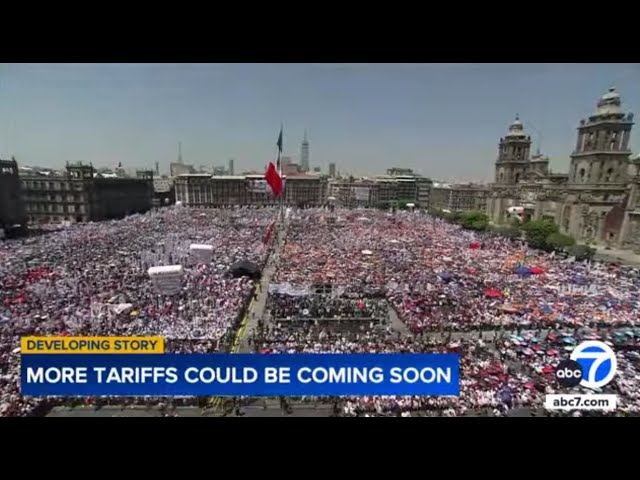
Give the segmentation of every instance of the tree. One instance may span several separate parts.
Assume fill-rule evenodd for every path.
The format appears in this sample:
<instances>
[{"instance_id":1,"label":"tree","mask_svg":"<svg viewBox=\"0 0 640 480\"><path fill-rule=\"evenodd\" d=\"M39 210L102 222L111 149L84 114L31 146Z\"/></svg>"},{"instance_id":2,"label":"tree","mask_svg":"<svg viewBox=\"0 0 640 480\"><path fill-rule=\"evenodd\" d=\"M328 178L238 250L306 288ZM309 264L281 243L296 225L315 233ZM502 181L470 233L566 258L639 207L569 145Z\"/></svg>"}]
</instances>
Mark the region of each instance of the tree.
<instances>
[{"instance_id":1,"label":"tree","mask_svg":"<svg viewBox=\"0 0 640 480\"><path fill-rule=\"evenodd\" d=\"M516 218L513 218L509 220L508 224L509 226L517 228L519 230L522 225L522 221Z\"/></svg>"},{"instance_id":2,"label":"tree","mask_svg":"<svg viewBox=\"0 0 640 480\"><path fill-rule=\"evenodd\" d=\"M504 225L502 226L493 226L490 230L494 233L513 240L519 239L521 236L521 232L520 228L513 226L508 226Z\"/></svg>"},{"instance_id":3,"label":"tree","mask_svg":"<svg viewBox=\"0 0 640 480\"><path fill-rule=\"evenodd\" d=\"M485 230L488 224L488 219L487 215L483 212L479 211L468 211L460 214L460 222L463 227L467 229L481 230Z\"/></svg>"},{"instance_id":4,"label":"tree","mask_svg":"<svg viewBox=\"0 0 640 480\"><path fill-rule=\"evenodd\" d=\"M488 222L487 222L483 220L477 220L472 223L470 228L474 230L481 231L486 231L488 227Z\"/></svg>"},{"instance_id":5,"label":"tree","mask_svg":"<svg viewBox=\"0 0 640 480\"><path fill-rule=\"evenodd\" d=\"M534 220L524 224L522 227L525 233L525 237L530 246L534 248L549 249L546 240L551 235L558 232L558 226L552 221L544 219Z\"/></svg>"},{"instance_id":6,"label":"tree","mask_svg":"<svg viewBox=\"0 0 640 480\"><path fill-rule=\"evenodd\" d=\"M583 244L577 244L571 246L567 249L568 255L575 257L576 261L581 261L585 260L592 259L596 252L595 249Z\"/></svg>"},{"instance_id":7,"label":"tree","mask_svg":"<svg viewBox=\"0 0 640 480\"><path fill-rule=\"evenodd\" d=\"M459 223L460 219L460 213L458 212L450 212L442 211L441 218L453 223Z\"/></svg>"},{"instance_id":8,"label":"tree","mask_svg":"<svg viewBox=\"0 0 640 480\"><path fill-rule=\"evenodd\" d=\"M553 233L547 237L546 242L549 249L560 251L565 250L575 244L576 242L574 238L570 236L557 232Z\"/></svg>"}]
</instances>

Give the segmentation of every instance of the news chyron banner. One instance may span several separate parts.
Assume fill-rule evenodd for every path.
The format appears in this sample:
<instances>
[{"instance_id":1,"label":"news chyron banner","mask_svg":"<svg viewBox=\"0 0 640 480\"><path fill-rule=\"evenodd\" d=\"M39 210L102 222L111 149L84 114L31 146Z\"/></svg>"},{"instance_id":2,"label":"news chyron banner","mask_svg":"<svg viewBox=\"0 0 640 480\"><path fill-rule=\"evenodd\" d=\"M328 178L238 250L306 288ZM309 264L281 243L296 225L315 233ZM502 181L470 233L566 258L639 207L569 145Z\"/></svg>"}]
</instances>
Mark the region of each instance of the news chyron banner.
<instances>
[{"instance_id":1,"label":"news chyron banner","mask_svg":"<svg viewBox=\"0 0 640 480\"><path fill-rule=\"evenodd\" d=\"M28 396L339 396L406 395L459 396L459 355L454 353L414 354L238 354L213 353L175 354L164 353L164 339L159 337L23 337L21 343L21 378L22 394Z\"/></svg>"}]
</instances>

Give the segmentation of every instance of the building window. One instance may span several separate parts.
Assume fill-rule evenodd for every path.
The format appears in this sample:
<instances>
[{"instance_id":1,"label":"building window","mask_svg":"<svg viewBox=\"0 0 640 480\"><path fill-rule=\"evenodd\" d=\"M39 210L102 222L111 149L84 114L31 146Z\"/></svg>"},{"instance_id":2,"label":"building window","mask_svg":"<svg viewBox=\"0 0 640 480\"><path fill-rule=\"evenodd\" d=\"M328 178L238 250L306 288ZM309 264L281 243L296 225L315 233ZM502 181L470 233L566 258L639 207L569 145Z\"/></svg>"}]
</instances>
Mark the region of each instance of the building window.
<instances>
[{"instance_id":1,"label":"building window","mask_svg":"<svg viewBox=\"0 0 640 480\"><path fill-rule=\"evenodd\" d=\"M609 168L606 172L605 182L609 182L612 180L613 172L613 168Z\"/></svg>"},{"instance_id":2,"label":"building window","mask_svg":"<svg viewBox=\"0 0 640 480\"><path fill-rule=\"evenodd\" d=\"M516 173L515 178L515 183L518 183L520 179L520 173Z\"/></svg>"},{"instance_id":3,"label":"building window","mask_svg":"<svg viewBox=\"0 0 640 480\"><path fill-rule=\"evenodd\" d=\"M584 182L586 172L584 168L581 168L579 172L580 177L580 181L583 182Z\"/></svg>"}]
</instances>

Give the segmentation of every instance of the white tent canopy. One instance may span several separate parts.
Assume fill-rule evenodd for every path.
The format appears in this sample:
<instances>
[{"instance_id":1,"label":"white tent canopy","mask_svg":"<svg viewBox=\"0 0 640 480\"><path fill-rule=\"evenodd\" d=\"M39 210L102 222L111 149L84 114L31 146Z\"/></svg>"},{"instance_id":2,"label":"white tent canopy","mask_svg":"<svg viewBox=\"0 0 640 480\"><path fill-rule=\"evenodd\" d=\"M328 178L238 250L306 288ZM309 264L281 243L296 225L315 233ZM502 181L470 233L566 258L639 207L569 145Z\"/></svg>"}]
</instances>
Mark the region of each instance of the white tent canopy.
<instances>
[{"instance_id":1,"label":"white tent canopy","mask_svg":"<svg viewBox=\"0 0 640 480\"><path fill-rule=\"evenodd\" d=\"M171 295L179 292L182 287L182 283L183 269L182 265L172 265L168 266L159 266L148 268L148 274L151 279L158 294Z\"/></svg>"},{"instance_id":2,"label":"white tent canopy","mask_svg":"<svg viewBox=\"0 0 640 480\"><path fill-rule=\"evenodd\" d=\"M213 247L212 245L202 244L191 244L190 246L190 250L208 251L213 252Z\"/></svg>"},{"instance_id":3,"label":"white tent canopy","mask_svg":"<svg viewBox=\"0 0 640 480\"><path fill-rule=\"evenodd\" d=\"M117 314L121 314L126 312L132 309L133 308L133 304L129 303L120 303L114 307L114 312Z\"/></svg>"},{"instance_id":4,"label":"white tent canopy","mask_svg":"<svg viewBox=\"0 0 640 480\"><path fill-rule=\"evenodd\" d=\"M365 250L367 249L363 250L360 252L364 255L371 255L374 253L370 250Z\"/></svg>"},{"instance_id":5,"label":"white tent canopy","mask_svg":"<svg viewBox=\"0 0 640 480\"><path fill-rule=\"evenodd\" d=\"M177 274L182 275L183 271L182 265L172 265L168 266L157 266L148 268L148 273L151 278L158 277L166 276L171 274L175 275Z\"/></svg>"}]
</instances>

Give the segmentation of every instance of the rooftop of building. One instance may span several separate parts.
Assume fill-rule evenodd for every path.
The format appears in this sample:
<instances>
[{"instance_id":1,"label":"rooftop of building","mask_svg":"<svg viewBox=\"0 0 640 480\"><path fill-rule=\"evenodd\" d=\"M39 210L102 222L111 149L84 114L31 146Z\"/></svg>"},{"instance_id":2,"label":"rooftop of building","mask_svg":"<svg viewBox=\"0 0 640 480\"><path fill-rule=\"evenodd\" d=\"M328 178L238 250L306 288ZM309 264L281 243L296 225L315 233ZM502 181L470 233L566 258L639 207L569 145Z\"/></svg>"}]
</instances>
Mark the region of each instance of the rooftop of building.
<instances>
[{"instance_id":1,"label":"rooftop of building","mask_svg":"<svg viewBox=\"0 0 640 480\"><path fill-rule=\"evenodd\" d=\"M486 184L473 183L448 183L434 182L433 188L440 189L462 189L485 190L490 188Z\"/></svg>"}]
</instances>

